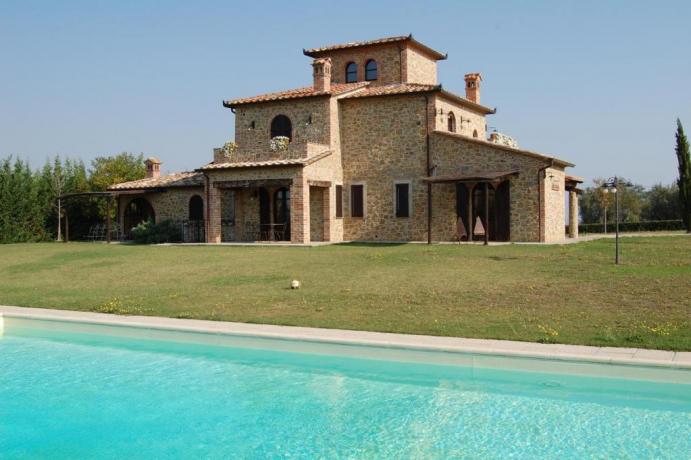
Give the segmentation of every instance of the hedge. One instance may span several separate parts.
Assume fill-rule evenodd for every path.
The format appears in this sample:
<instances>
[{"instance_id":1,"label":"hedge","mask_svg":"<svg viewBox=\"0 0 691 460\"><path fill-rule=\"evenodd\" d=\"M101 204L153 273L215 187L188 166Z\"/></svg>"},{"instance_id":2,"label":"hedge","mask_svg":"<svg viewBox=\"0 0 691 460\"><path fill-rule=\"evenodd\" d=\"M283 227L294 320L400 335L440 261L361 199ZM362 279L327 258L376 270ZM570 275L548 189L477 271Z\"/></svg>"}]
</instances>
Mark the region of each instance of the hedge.
<instances>
[{"instance_id":1,"label":"hedge","mask_svg":"<svg viewBox=\"0 0 691 460\"><path fill-rule=\"evenodd\" d=\"M681 220L656 220L654 221L626 222L619 222L619 228L620 232L637 232L660 231L673 231L684 230L683 221ZM591 224L579 224L579 233L604 233L604 225L601 223L595 223ZM608 222L607 230L609 234L615 231L615 222Z\"/></svg>"}]
</instances>

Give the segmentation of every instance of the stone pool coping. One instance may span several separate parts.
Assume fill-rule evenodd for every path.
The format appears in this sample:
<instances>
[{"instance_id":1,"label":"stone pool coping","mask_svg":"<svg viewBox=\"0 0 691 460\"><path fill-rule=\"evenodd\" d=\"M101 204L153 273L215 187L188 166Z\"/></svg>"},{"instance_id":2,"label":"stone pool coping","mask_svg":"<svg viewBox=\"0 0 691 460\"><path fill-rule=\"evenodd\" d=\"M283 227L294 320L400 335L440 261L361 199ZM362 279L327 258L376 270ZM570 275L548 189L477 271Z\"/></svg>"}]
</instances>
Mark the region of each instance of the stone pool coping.
<instances>
[{"instance_id":1,"label":"stone pool coping","mask_svg":"<svg viewBox=\"0 0 691 460\"><path fill-rule=\"evenodd\" d=\"M669 368L691 370L691 352L677 352L661 350L538 343L498 340L459 338L389 333L242 323L146 316L129 316L100 313L0 305L0 334L2 330L2 317L72 322L186 332L205 333L338 344L432 351L464 353L591 363Z\"/></svg>"}]
</instances>

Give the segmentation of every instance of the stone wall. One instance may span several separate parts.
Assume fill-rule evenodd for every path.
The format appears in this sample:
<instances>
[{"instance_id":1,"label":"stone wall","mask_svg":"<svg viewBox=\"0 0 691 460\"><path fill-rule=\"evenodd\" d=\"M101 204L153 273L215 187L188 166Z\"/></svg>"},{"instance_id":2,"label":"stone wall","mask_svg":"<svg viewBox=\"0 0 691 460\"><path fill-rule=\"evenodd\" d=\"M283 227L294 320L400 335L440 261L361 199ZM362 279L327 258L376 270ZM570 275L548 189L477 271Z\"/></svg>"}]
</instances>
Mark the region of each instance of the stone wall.
<instances>
[{"instance_id":1,"label":"stone wall","mask_svg":"<svg viewBox=\"0 0 691 460\"><path fill-rule=\"evenodd\" d=\"M374 85L381 85L401 82L402 71L401 58L402 52L399 48L401 45L394 43L361 48L338 50L329 52L328 56L332 61L332 83L346 83L345 74L347 64L354 61L358 67L358 81L365 81L365 65L368 60L373 59L377 62L378 78L370 83Z\"/></svg>"},{"instance_id":2,"label":"stone wall","mask_svg":"<svg viewBox=\"0 0 691 460\"><path fill-rule=\"evenodd\" d=\"M474 133L477 132L476 138L486 140L486 121L483 115L471 111L457 102L445 97L439 93L435 97L435 105L434 130L443 131L448 131L448 116L449 112L453 112L456 120L456 133L470 137L474 137Z\"/></svg>"},{"instance_id":3,"label":"stone wall","mask_svg":"<svg viewBox=\"0 0 691 460\"><path fill-rule=\"evenodd\" d=\"M546 242L558 242L565 239L565 173L563 168L552 167L545 170L544 187L544 212L543 216L544 226L543 231L544 235L543 240Z\"/></svg>"},{"instance_id":4,"label":"stone wall","mask_svg":"<svg viewBox=\"0 0 691 460\"><path fill-rule=\"evenodd\" d=\"M189 202L193 195L199 195L205 203L205 196L203 187L187 187L183 188L170 188L163 192L152 192L136 194L121 195L119 199L119 221L122 225L124 221L124 213L129 202L136 198L144 198L149 202L154 210L156 223L166 220L187 220L189 216ZM206 213L206 206L204 206L205 211Z\"/></svg>"},{"instance_id":5,"label":"stone wall","mask_svg":"<svg viewBox=\"0 0 691 460\"><path fill-rule=\"evenodd\" d=\"M330 142L331 133L329 108L331 99L324 96L297 100L290 100L239 106L236 110L235 123L235 141L237 145L237 149L231 161L262 161L276 159L307 157L307 149L310 144L317 144L316 149L327 149ZM285 115L291 120L292 130L292 139L286 152L273 152L270 148L271 122L276 115Z\"/></svg>"},{"instance_id":6,"label":"stone wall","mask_svg":"<svg viewBox=\"0 0 691 460\"><path fill-rule=\"evenodd\" d=\"M415 47L408 44L404 52L404 76L403 81L410 83L430 84L437 85L437 62L425 53Z\"/></svg>"},{"instance_id":7,"label":"stone wall","mask_svg":"<svg viewBox=\"0 0 691 460\"><path fill-rule=\"evenodd\" d=\"M344 203L343 236L344 240L398 241L426 239L426 184L420 180L426 173L425 125L427 121L424 96L419 94L410 95L346 100L341 103L341 145L343 165ZM396 218L394 212L393 191L395 181L411 181L412 215L407 218ZM350 187L354 183L365 184L365 218L351 218Z\"/></svg>"},{"instance_id":8,"label":"stone wall","mask_svg":"<svg viewBox=\"0 0 691 460\"><path fill-rule=\"evenodd\" d=\"M310 186L309 189L310 217L310 240L316 242L324 241L324 203L325 193L328 198L328 189L320 187Z\"/></svg>"},{"instance_id":9,"label":"stone wall","mask_svg":"<svg viewBox=\"0 0 691 460\"><path fill-rule=\"evenodd\" d=\"M435 132L432 136L432 163L437 165L437 176L457 173L468 174L483 172L519 170L519 175L510 179L510 241L540 241L539 226L539 195L538 171L547 165L545 160L513 152L508 148L501 148L487 142L467 139L462 136L449 134L445 132ZM560 212L550 202L547 213ZM563 230L563 199L561 214ZM555 220L559 219L558 214Z\"/></svg>"}]
</instances>

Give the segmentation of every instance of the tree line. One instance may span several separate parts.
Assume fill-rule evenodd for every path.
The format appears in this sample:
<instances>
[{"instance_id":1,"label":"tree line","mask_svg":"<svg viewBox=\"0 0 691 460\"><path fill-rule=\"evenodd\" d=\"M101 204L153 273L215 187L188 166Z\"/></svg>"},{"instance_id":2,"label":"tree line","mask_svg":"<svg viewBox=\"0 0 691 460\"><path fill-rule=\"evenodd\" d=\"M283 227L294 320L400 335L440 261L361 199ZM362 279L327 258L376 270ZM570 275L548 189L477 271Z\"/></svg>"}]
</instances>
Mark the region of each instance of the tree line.
<instances>
[{"instance_id":1,"label":"tree line","mask_svg":"<svg viewBox=\"0 0 691 460\"><path fill-rule=\"evenodd\" d=\"M143 162L143 154L136 155L125 152L116 155L99 157L93 160L88 169L82 160L63 159L59 155L47 161L41 169L32 170L28 162L10 156L0 160L0 243L31 242L53 240L59 236L58 213L64 216L65 206L69 212L69 233L78 238L87 234L90 226L105 219L106 207L102 200L91 197L78 197L58 202L57 197L65 194L107 190L108 186L121 182L140 179L145 176L145 168Z\"/></svg>"},{"instance_id":2,"label":"tree line","mask_svg":"<svg viewBox=\"0 0 691 460\"><path fill-rule=\"evenodd\" d=\"M678 177L675 183L667 185L658 184L647 190L641 185L625 185L618 187L620 222L627 223L658 221L682 221L678 228L684 228L691 233L691 155L688 142L681 121L677 119L676 141L675 152L678 162ZM607 193L603 187L605 179L600 178L594 180L594 186L586 188L579 201L581 222L585 224L605 223L607 217L613 223L616 210L614 197L611 193ZM624 178L617 178L617 183L626 184L630 182Z\"/></svg>"}]
</instances>

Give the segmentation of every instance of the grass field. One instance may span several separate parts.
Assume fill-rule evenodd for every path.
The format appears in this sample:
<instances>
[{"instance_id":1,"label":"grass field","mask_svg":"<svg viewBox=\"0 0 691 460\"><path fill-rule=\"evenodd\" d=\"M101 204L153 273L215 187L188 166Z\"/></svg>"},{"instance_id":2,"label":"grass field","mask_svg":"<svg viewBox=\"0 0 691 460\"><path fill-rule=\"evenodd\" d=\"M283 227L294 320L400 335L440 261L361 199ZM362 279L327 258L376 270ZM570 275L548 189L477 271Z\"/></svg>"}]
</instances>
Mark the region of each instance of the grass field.
<instances>
[{"instance_id":1,"label":"grass field","mask_svg":"<svg viewBox=\"0 0 691 460\"><path fill-rule=\"evenodd\" d=\"M80 243L0 245L0 304L118 313L393 332L580 344L691 350L691 237L623 238L623 266L613 266L614 241L610 239L563 246L511 245L485 247L469 245L341 245L318 247L141 246ZM301 290L288 289L292 278L302 281Z\"/></svg>"}]
</instances>

